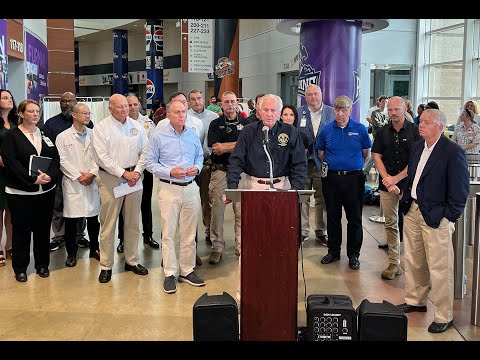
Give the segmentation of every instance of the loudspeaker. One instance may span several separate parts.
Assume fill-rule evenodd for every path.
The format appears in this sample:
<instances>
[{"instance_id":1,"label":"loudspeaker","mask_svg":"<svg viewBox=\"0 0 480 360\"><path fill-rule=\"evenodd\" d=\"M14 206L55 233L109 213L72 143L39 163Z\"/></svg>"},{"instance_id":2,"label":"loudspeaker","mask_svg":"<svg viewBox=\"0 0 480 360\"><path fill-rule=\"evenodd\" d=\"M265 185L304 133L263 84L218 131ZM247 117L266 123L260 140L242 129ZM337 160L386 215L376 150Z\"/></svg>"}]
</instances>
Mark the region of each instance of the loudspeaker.
<instances>
[{"instance_id":1,"label":"loudspeaker","mask_svg":"<svg viewBox=\"0 0 480 360\"><path fill-rule=\"evenodd\" d=\"M371 303L365 298L357 309L358 317L359 341L407 341L408 320L405 313L394 305L386 301L382 303Z\"/></svg>"},{"instance_id":2,"label":"loudspeaker","mask_svg":"<svg viewBox=\"0 0 480 360\"><path fill-rule=\"evenodd\" d=\"M356 340L357 334L357 315L352 303L350 297L343 295L310 295L307 299L307 341L347 341Z\"/></svg>"},{"instance_id":3,"label":"loudspeaker","mask_svg":"<svg viewBox=\"0 0 480 360\"><path fill-rule=\"evenodd\" d=\"M193 307L193 333L195 341L239 341L238 307L236 301L230 294L223 292L223 295L212 295L210 296L206 293L201 296L195 303Z\"/></svg>"}]
</instances>

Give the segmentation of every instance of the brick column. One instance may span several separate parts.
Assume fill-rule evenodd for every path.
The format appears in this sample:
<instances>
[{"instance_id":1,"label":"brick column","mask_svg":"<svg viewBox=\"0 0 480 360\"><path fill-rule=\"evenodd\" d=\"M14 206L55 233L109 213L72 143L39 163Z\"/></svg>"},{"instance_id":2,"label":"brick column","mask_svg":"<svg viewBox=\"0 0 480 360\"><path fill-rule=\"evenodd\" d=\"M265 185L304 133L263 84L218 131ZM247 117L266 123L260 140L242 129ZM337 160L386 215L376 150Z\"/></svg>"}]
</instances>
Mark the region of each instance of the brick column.
<instances>
[{"instance_id":1,"label":"brick column","mask_svg":"<svg viewBox=\"0 0 480 360\"><path fill-rule=\"evenodd\" d=\"M75 93L74 38L74 19L47 19L47 37L48 59L48 89L49 95L60 95L67 91Z\"/></svg>"}]
</instances>

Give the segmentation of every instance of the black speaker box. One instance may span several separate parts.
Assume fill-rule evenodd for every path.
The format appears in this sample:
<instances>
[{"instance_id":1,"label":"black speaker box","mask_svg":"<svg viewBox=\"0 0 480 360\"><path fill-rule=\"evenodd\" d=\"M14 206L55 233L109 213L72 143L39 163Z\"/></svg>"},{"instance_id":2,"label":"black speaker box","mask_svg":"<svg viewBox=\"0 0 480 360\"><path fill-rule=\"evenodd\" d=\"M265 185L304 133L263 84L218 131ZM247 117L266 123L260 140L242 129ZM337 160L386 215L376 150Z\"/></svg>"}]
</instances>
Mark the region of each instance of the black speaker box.
<instances>
[{"instance_id":1,"label":"black speaker box","mask_svg":"<svg viewBox=\"0 0 480 360\"><path fill-rule=\"evenodd\" d=\"M347 341L356 340L357 334L357 315L352 303L350 297L343 295L310 295L307 299L307 341Z\"/></svg>"},{"instance_id":2,"label":"black speaker box","mask_svg":"<svg viewBox=\"0 0 480 360\"><path fill-rule=\"evenodd\" d=\"M407 336L408 320L405 313L394 305L386 301L379 303L371 303L365 298L357 309L358 317L359 341L407 341Z\"/></svg>"},{"instance_id":3,"label":"black speaker box","mask_svg":"<svg viewBox=\"0 0 480 360\"><path fill-rule=\"evenodd\" d=\"M206 293L201 296L195 303L193 307L193 333L195 341L239 341L238 307L236 301L230 294L223 292L223 295L212 295L210 296Z\"/></svg>"}]
</instances>

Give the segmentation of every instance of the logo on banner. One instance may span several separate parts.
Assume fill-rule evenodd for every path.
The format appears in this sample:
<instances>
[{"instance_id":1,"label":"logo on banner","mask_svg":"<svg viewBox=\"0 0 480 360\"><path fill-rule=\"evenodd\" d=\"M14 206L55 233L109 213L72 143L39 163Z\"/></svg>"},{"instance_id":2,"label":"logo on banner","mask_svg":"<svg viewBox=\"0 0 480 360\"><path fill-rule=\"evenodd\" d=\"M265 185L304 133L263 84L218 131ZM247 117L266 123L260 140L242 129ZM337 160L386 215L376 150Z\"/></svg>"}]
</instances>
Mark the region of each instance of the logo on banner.
<instances>
[{"instance_id":1,"label":"logo on banner","mask_svg":"<svg viewBox=\"0 0 480 360\"><path fill-rule=\"evenodd\" d=\"M353 71L354 83L354 93L352 99L354 105L360 98L360 67L357 67L359 68L355 71Z\"/></svg>"},{"instance_id":2,"label":"logo on banner","mask_svg":"<svg viewBox=\"0 0 480 360\"><path fill-rule=\"evenodd\" d=\"M217 63L215 66L215 74L216 74L218 78L222 78L235 72L234 68L235 62L231 60L226 57L222 57L220 58L219 58Z\"/></svg>"},{"instance_id":3,"label":"logo on banner","mask_svg":"<svg viewBox=\"0 0 480 360\"><path fill-rule=\"evenodd\" d=\"M149 51L152 38L151 29L150 31L150 26L149 24L145 24L145 28L146 44L146 49L147 53Z\"/></svg>"},{"instance_id":4,"label":"logo on banner","mask_svg":"<svg viewBox=\"0 0 480 360\"><path fill-rule=\"evenodd\" d=\"M163 53L163 26L158 25L154 25L154 32L153 39L156 46L156 50L157 52L159 51Z\"/></svg>"},{"instance_id":5,"label":"logo on banner","mask_svg":"<svg viewBox=\"0 0 480 360\"><path fill-rule=\"evenodd\" d=\"M310 65L306 61L308 58L308 53L306 49L303 44L301 44L300 55L300 68L299 77L298 92L301 96L305 96L305 92L307 87L311 85L318 85L319 87L320 81L321 71L317 71Z\"/></svg>"},{"instance_id":6,"label":"logo on banner","mask_svg":"<svg viewBox=\"0 0 480 360\"><path fill-rule=\"evenodd\" d=\"M151 100L153 97L155 93L155 86L153 82L149 79L147 79L146 82L146 94L147 100Z\"/></svg>"}]
</instances>

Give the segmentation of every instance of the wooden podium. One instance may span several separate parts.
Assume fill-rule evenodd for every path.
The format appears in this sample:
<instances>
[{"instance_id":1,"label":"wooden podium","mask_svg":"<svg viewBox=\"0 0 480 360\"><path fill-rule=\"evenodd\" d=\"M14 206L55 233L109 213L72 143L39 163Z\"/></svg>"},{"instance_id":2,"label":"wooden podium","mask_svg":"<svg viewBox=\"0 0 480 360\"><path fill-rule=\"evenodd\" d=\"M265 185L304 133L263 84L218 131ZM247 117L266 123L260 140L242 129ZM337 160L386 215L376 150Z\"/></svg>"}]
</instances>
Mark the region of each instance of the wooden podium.
<instances>
[{"instance_id":1,"label":"wooden podium","mask_svg":"<svg viewBox=\"0 0 480 360\"><path fill-rule=\"evenodd\" d=\"M285 191L267 190L226 190L227 197L234 201L241 200L241 290L240 313L240 340L269 341L275 340L284 341L297 341L298 274L298 246L301 233L301 227L299 203L306 200L315 191L311 190L296 191L292 190Z\"/></svg>"}]
</instances>

